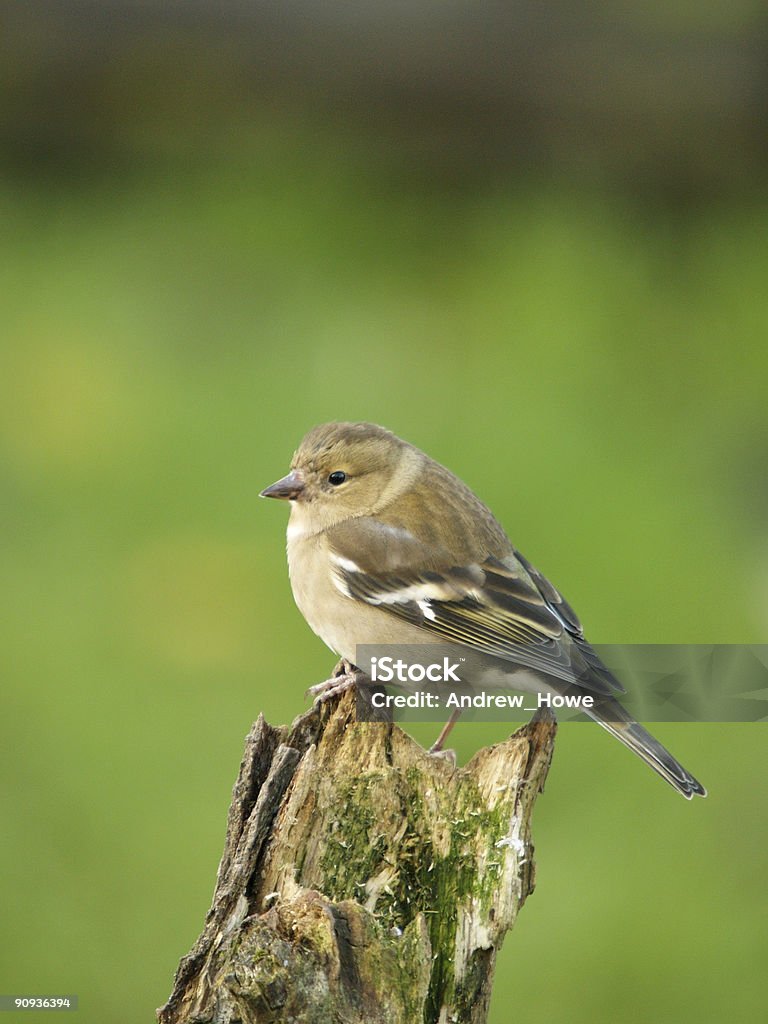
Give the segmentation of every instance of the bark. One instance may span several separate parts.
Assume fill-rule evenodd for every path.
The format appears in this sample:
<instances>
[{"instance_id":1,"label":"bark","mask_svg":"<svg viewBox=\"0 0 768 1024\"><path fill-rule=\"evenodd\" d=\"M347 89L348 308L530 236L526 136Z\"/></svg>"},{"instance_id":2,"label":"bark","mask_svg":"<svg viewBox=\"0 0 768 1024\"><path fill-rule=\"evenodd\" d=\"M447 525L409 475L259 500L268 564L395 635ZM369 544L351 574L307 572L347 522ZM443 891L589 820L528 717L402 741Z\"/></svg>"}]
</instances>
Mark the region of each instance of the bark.
<instances>
[{"instance_id":1,"label":"bark","mask_svg":"<svg viewBox=\"0 0 768 1024\"><path fill-rule=\"evenodd\" d=\"M535 882L529 819L550 763L556 726L550 717L537 717L501 744L479 751L466 766L457 770L448 758L429 755L396 725L356 722L353 692L307 711L289 727L271 728L261 715L249 734L228 817L227 835L211 908L197 943L179 965L170 999L158 1012L159 1024L295 1022L299 1024L481 1024L486 1020L497 951Z\"/></svg>"}]
</instances>

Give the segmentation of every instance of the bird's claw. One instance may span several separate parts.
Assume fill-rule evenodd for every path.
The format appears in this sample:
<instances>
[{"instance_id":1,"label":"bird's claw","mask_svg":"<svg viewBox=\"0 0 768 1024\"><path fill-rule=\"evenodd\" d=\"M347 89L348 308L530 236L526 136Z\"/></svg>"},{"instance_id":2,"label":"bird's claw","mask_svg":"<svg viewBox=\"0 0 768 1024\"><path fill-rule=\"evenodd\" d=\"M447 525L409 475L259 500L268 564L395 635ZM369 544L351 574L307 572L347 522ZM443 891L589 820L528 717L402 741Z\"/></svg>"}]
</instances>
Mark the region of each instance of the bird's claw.
<instances>
[{"instance_id":1,"label":"bird's claw","mask_svg":"<svg viewBox=\"0 0 768 1024\"><path fill-rule=\"evenodd\" d=\"M330 678L308 688L305 693L305 697L312 697L315 704L322 704L333 698L342 694L355 685L360 674L358 669L343 658L338 664Z\"/></svg>"},{"instance_id":2,"label":"bird's claw","mask_svg":"<svg viewBox=\"0 0 768 1024\"><path fill-rule=\"evenodd\" d=\"M437 759L441 759L448 763L453 768L455 768L457 763L457 755L455 749L434 749L434 747L428 750L427 753L429 756Z\"/></svg>"}]
</instances>

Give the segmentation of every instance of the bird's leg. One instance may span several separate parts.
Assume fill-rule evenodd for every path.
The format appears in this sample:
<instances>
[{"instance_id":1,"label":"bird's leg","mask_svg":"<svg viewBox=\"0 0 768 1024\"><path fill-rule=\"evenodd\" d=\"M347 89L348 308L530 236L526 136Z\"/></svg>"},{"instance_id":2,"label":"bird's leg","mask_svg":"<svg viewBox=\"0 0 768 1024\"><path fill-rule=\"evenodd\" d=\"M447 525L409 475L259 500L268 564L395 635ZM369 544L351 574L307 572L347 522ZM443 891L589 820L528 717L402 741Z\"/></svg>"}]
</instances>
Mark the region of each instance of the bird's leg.
<instances>
[{"instance_id":1,"label":"bird's leg","mask_svg":"<svg viewBox=\"0 0 768 1024\"><path fill-rule=\"evenodd\" d=\"M443 745L453 727L461 714L461 709L458 708L453 710L449 719L444 726L435 742L429 750L429 754L437 754L442 752Z\"/></svg>"},{"instance_id":2,"label":"bird's leg","mask_svg":"<svg viewBox=\"0 0 768 1024\"><path fill-rule=\"evenodd\" d=\"M353 665L344 658L336 665L330 678L322 682L309 687L305 694L314 698L316 703L323 703L332 698L341 694L354 685L361 672Z\"/></svg>"}]
</instances>

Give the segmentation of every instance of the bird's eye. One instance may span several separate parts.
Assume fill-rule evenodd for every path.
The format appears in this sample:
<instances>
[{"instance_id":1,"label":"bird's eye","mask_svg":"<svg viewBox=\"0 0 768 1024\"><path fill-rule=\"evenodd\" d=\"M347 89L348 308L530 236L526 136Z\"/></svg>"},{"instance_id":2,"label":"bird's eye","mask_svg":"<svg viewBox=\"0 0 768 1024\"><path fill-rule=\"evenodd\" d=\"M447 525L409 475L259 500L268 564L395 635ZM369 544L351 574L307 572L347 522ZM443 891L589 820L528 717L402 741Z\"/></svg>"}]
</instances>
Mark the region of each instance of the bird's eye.
<instances>
[{"instance_id":1,"label":"bird's eye","mask_svg":"<svg viewBox=\"0 0 768 1024\"><path fill-rule=\"evenodd\" d=\"M333 486L338 486L345 482L347 478L346 473L342 471L335 471L330 474L328 478L328 482Z\"/></svg>"}]
</instances>

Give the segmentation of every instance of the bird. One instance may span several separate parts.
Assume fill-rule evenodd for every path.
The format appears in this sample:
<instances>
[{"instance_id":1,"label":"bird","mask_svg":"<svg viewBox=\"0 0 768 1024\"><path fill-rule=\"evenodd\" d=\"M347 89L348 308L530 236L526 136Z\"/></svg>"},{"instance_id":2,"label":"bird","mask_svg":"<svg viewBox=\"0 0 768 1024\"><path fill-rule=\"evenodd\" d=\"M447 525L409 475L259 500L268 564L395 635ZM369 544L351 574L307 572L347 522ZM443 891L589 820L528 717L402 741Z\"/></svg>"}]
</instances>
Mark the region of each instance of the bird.
<instances>
[{"instance_id":1,"label":"bird","mask_svg":"<svg viewBox=\"0 0 768 1024\"><path fill-rule=\"evenodd\" d=\"M291 510L287 530L288 570L294 600L311 629L349 666L355 666L358 645L402 645L444 642L462 649L473 670L517 690L593 696L593 707L583 706L585 712L650 766L684 797L706 796L705 787L626 710L615 695L625 690L587 641L577 614L556 588L516 549L493 514L461 479L424 452L383 427L368 422L332 422L311 428L294 453L288 474L261 492L261 496L290 502ZM438 752L457 717L454 713L431 750Z\"/></svg>"}]
</instances>

